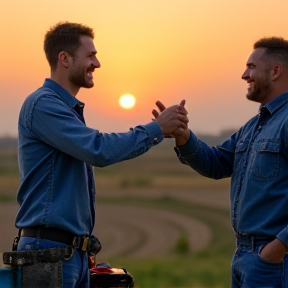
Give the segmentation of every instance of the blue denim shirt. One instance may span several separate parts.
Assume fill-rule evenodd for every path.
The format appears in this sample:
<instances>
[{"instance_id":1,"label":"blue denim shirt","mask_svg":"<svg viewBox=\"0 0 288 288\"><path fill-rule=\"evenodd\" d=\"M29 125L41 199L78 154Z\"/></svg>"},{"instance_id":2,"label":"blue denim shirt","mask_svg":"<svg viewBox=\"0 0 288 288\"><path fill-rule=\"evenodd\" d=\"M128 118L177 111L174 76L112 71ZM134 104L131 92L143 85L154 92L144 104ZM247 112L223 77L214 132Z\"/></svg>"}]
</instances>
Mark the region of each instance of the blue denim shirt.
<instances>
[{"instance_id":1,"label":"blue denim shirt","mask_svg":"<svg viewBox=\"0 0 288 288\"><path fill-rule=\"evenodd\" d=\"M191 137L186 144L175 149L181 162L190 166L204 176L216 179L231 177L230 199L231 203L231 222L236 233L247 235L276 237L288 247L288 149L288 92L277 97L264 106L260 107L259 114L251 119L236 133L217 147L210 147L200 140L191 132Z\"/></svg>"},{"instance_id":2,"label":"blue denim shirt","mask_svg":"<svg viewBox=\"0 0 288 288\"><path fill-rule=\"evenodd\" d=\"M138 126L126 133L101 133L97 130L86 127L83 115L84 104L71 95L61 86L50 79L46 79L43 86L27 97L21 109L18 123L19 139L19 149L18 153L20 176L21 181L17 197L20 207L16 217L16 227L20 228L41 225L60 228L79 235L90 235L94 226L95 213L94 209L95 195L95 187L92 166L102 167L139 156L164 139L159 124L154 122L142 126Z\"/></svg>"}]
</instances>

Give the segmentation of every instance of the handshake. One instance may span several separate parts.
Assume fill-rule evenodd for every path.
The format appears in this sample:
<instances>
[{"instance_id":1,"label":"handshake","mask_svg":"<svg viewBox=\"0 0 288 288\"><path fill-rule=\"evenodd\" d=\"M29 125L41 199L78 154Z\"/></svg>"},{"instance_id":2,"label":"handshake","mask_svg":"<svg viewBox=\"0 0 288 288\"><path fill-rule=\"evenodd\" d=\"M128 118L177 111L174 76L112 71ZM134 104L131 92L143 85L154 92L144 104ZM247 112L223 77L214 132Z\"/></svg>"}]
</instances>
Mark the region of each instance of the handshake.
<instances>
[{"instance_id":1,"label":"handshake","mask_svg":"<svg viewBox=\"0 0 288 288\"><path fill-rule=\"evenodd\" d=\"M187 125L189 121L188 116L187 118L188 113L185 107L185 100L182 100L179 105L174 105L170 107L166 108L161 101L156 101L156 106L158 107L159 111L155 109L152 110L152 113L155 118L151 119L159 124L163 134L165 138L175 138L176 145L179 146L186 144L189 139L190 135L190 131Z\"/></svg>"}]
</instances>

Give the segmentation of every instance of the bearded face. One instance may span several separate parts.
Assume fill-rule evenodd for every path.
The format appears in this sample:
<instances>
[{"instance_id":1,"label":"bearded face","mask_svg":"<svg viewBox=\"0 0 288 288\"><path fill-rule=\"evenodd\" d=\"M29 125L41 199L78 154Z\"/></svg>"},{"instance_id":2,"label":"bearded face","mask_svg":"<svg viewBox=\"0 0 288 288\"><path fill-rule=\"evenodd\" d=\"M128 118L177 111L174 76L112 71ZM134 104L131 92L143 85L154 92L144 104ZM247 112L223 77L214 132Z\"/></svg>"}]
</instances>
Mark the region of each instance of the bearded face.
<instances>
[{"instance_id":1,"label":"bearded face","mask_svg":"<svg viewBox=\"0 0 288 288\"><path fill-rule=\"evenodd\" d=\"M273 83L271 77L271 69L266 55L265 54L265 48L258 48L253 51L248 60L246 65L247 67L245 71L242 76L242 79L246 81L248 85L248 90L246 95L247 99L263 104L269 101L271 93L273 89Z\"/></svg>"},{"instance_id":2,"label":"bearded face","mask_svg":"<svg viewBox=\"0 0 288 288\"><path fill-rule=\"evenodd\" d=\"M75 64L68 77L69 77L69 81L78 87L88 88L92 88L94 85L93 78L93 74L94 68L89 69L90 67L78 65ZM89 71L92 69L93 69L93 71Z\"/></svg>"},{"instance_id":3,"label":"bearded face","mask_svg":"<svg viewBox=\"0 0 288 288\"><path fill-rule=\"evenodd\" d=\"M271 92L272 88L272 83L269 77L269 71L265 71L265 72L254 75L247 80L248 86L248 90L246 96L249 100L261 103L263 103L267 97L268 97Z\"/></svg>"},{"instance_id":4,"label":"bearded face","mask_svg":"<svg viewBox=\"0 0 288 288\"><path fill-rule=\"evenodd\" d=\"M100 67L100 63L96 56L97 52L93 43L93 39L87 36L80 36L80 44L77 50L74 55L69 58L71 60L69 68L68 77L69 82L76 87L81 88L81 87L86 88L91 88L94 86L93 77L93 73L95 69Z\"/></svg>"}]
</instances>

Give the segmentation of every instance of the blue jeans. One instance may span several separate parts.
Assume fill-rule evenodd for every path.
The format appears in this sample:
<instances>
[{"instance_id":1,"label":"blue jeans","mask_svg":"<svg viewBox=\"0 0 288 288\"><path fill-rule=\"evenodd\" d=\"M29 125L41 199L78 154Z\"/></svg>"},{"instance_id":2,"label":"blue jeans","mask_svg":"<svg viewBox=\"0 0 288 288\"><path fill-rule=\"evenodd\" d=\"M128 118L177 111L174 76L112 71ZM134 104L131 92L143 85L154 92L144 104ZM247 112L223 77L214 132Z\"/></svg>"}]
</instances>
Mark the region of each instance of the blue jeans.
<instances>
[{"instance_id":1,"label":"blue jeans","mask_svg":"<svg viewBox=\"0 0 288 288\"><path fill-rule=\"evenodd\" d=\"M88 268L88 257L86 252L75 250L75 251L71 259L63 262L62 267L63 278L62 288L89 288L90 274ZM57 247L63 247L67 246L66 244L52 241L44 239L28 237L21 237L18 246L18 251L37 250L48 248Z\"/></svg>"},{"instance_id":2,"label":"blue jeans","mask_svg":"<svg viewBox=\"0 0 288 288\"><path fill-rule=\"evenodd\" d=\"M232 282L231 287L234 288L288 288L288 255L286 254L283 262L270 262L266 261L260 257L261 249L268 243L261 243L261 245L239 245L233 257L231 270L232 272Z\"/></svg>"}]
</instances>

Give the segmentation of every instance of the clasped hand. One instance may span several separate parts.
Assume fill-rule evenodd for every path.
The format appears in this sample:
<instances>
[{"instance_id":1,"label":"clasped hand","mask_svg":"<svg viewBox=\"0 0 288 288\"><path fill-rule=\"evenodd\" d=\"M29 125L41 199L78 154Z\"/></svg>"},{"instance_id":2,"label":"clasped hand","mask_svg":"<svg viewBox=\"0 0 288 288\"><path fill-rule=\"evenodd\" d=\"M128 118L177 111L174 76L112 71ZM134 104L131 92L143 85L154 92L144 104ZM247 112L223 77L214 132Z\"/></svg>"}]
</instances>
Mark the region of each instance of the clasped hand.
<instances>
[{"instance_id":1,"label":"clasped hand","mask_svg":"<svg viewBox=\"0 0 288 288\"><path fill-rule=\"evenodd\" d=\"M160 126L163 134L165 138L170 138L172 137L176 139L176 145L183 145L189 140L190 132L187 125L189 121L188 116L187 118L188 113L185 107L185 100L182 100L179 105L174 105L170 107L166 108L162 102L158 101L156 103L157 108L158 106L159 112L155 109L152 110L152 113L155 119L151 119L157 122Z\"/></svg>"}]
</instances>

